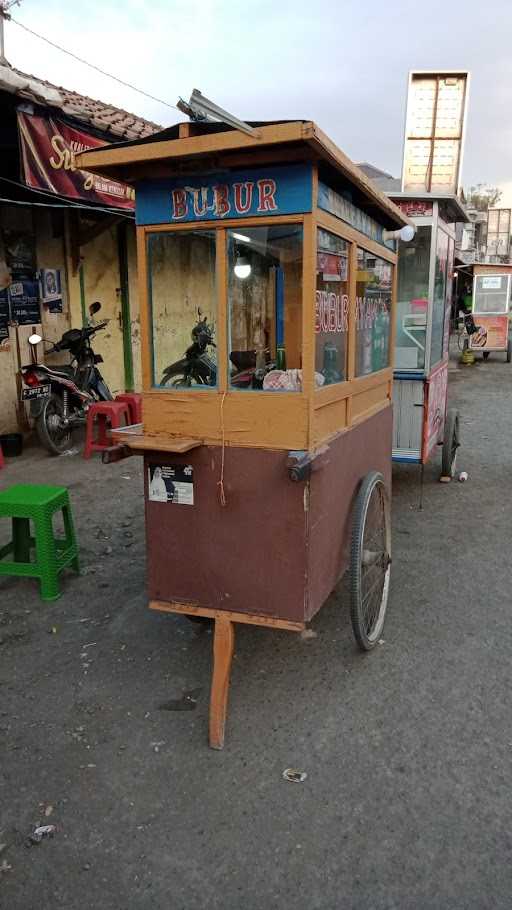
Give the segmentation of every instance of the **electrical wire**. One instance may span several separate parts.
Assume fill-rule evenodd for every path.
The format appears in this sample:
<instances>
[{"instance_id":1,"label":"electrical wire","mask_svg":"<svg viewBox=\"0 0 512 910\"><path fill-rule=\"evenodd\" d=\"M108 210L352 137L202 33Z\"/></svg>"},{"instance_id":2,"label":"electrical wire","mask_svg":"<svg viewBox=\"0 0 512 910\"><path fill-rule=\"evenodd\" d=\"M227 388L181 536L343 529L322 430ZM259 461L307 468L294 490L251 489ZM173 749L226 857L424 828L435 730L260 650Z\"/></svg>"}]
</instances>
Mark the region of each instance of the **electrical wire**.
<instances>
[{"instance_id":1,"label":"electrical wire","mask_svg":"<svg viewBox=\"0 0 512 910\"><path fill-rule=\"evenodd\" d=\"M180 111L177 106L153 95L118 77L111 74L74 53L59 45L48 38L42 35L10 16L9 20L22 29L56 49L103 75L132 90L162 105Z\"/></svg>"},{"instance_id":2,"label":"electrical wire","mask_svg":"<svg viewBox=\"0 0 512 910\"><path fill-rule=\"evenodd\" d=\"M134 213L129 211L115 208L109 208L84 204L71 199L62 204L53 204L50 207L87 209L96 212L103 212L110 215L115 214L119 214L129 219L134 219ZM31 193L35 193L47 198L58 199L64 199L66 198L50 191L41 190L12 179L0 176L0 181L10 184ZM21 201L9 200L17 204L28 205L40 205L46 207L50 206L43 203L34 203Z\"/></svg>"},{"instance_id":3,"label":"electrical wire","mask_svg":"<svg viewBox=\"0 0 512 910\"><path fill-rule=\"evenodd\" d=\"M45 210L58 209L68 209L74 207L64 204L65 203L51 205L43 203L26 202L18 200L15 200L0 196L0 203L3 203L11 205L18 205L28 207L39 207L47 209ZM79 205L78 208L90 211L106 213L110 215L120 215L120 217L130 217L120 213L121 212L111 210L94 208L95 207L84 205Z\"/></svg>"}]
</instances>

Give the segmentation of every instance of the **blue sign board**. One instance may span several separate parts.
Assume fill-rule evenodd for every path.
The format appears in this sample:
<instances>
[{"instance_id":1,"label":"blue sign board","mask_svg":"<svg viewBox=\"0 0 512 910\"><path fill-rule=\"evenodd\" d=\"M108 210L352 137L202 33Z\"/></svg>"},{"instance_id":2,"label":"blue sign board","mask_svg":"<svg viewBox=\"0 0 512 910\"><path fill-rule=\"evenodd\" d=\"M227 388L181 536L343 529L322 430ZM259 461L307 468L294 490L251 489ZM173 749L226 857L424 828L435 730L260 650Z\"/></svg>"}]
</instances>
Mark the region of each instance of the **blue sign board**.
<instances>
[{"instance_id":1,"label":"blue sign board","mask_svg":"<svg viewBox=\"0 0 512 910\"><path fill-rule=\"evenodd\" d=\"M185 223L259 216L263 217L311 212L312 208L312 169L309 164L271 167L234 172L221 172L216 175L191 175L186 178L145 180L136 185L136 223L140 225Z\"/></svg>"}]
</instances>

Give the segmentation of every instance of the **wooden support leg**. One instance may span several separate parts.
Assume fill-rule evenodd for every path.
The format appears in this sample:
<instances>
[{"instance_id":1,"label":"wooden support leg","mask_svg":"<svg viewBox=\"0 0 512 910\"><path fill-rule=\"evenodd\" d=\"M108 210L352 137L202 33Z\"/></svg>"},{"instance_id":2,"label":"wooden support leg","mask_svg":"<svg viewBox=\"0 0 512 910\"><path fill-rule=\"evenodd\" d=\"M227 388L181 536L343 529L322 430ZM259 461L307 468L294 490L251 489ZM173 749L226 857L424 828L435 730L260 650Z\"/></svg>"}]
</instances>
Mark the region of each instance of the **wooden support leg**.
<instances>
[{"instance_id":1,"label":"wooden support leg","mask_svg":"<svg viewBox=\"0 0 512 910\"><path fill-rule=\"evenodd\" d=\"M234 648L235 633L234 628L235 624L227 617L217 614L215 618L213 649L213 670L210 703L209 728L209 743L211 748L221 750L224 745L225 727L231 667Z\"/></svg>"}]
</instances>

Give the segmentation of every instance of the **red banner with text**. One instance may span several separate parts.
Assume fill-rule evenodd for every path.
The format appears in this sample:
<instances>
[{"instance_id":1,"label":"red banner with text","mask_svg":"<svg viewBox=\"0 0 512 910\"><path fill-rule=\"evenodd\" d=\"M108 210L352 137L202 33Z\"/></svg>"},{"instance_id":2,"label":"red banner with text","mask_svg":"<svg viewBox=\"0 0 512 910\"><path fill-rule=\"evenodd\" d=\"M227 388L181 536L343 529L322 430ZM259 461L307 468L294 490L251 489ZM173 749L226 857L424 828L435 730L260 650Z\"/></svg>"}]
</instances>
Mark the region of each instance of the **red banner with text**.
<instances>
[{"instance_id":1,"label":"red banner with text","mask_svg":"<svg viewBox=\"0 0 512 910\"><path fill-rule=\"evenodd\" d=\"M36 116L18 112L18 125L22 157L24 181L28 186L57 194L65 197L103 205L117 209L134 210L135 204L135 196L134 189L123 183L78 169L75 162L75 155L87 150L102 147L109 144L96 137L70 126L57 118Z\"/></svg>"}]
</instances>

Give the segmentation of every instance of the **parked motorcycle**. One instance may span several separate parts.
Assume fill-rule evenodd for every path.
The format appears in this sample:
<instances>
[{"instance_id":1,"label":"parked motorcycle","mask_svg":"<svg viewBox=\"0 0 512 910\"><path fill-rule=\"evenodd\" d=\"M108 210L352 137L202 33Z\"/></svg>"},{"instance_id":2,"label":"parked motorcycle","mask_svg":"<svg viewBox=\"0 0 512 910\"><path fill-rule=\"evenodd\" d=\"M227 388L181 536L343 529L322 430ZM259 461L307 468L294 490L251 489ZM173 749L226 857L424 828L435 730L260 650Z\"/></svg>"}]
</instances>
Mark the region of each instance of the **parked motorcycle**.
<instances>
[{"instance_id":1,"label":"parked motorcycle","mask_svg":"<svg viewBox=\"0 0 512 910\"><path fill-rule=\"evenodd\" d=\"M92 337L107 325L108 319L98 324L66 331L60 340L51 346L46 353L69 351L72 360L69 365L49 366L35 362L21 368L23 382L22 401L30 401L32 415L35 419L35 426L40 442L51 454L60 455L71 447L74 431L86 423L88 406L95 401L112 400L113 396L97 367L103 360L102 356L95 353L91 345ZM101 304L95 301L88 310L93 317L101 308ZM39 335L35 334L28 339L33 348L43 340Z\"/></svg>"},{"instance_id":2,"label":"parked motorcycle","mask_svg":"<svg viewBox=\"0 0 512 910\"><path fill-rule=\"evenodd\" d=\"M198 321L192 330L192 345L187 349L183 358L168 366L164 371L161 382L161 386L179 387L189 387L193 385L206 385L212 386L216 385L217 369L215 361L208 354L208 347L216 347L213 337L214 328L207 321L207 317L201 318L201 310L198 308Z\"/></svg>"},{"instance_id":3,"label":"parked motorcycle","mask_svg":"<svg viewBox=\"0 0 512 910\"><path fill-rule=\"evenodd\" d=\"M161 386L177 388L196 385L217 386L217 365L208 352L208 347L216 347L213 337L214 329L207 321L207 317L202 318L202 311L198 308L198 321L192 330L192 345L187 349L183 358L168 366L163 372ZM266 373L275 368L275 363L269 360L269 350L263 352L265 366L257 366L256 350L251 351L234 351L229 355L233 368L230 378L231 387L261 389Z\"/></svg>"}]
</instances>

